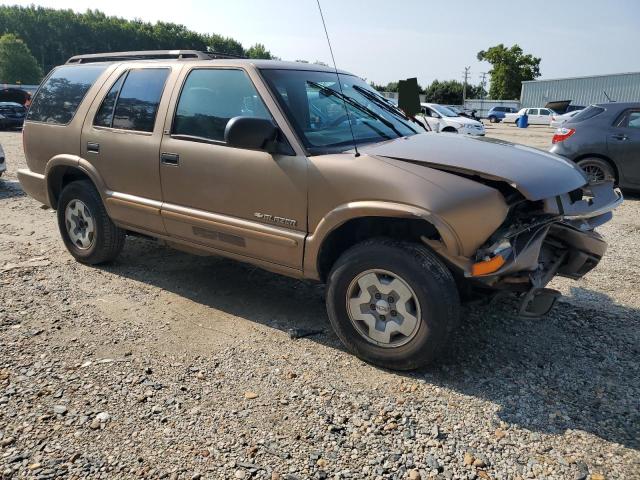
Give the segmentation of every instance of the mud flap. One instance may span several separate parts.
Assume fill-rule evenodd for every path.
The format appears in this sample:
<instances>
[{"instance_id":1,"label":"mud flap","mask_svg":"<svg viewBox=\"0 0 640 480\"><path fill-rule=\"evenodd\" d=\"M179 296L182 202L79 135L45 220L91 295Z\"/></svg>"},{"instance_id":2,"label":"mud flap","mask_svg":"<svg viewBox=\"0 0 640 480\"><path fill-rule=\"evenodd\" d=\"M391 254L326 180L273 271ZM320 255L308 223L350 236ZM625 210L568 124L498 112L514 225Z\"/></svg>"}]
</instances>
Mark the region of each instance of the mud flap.
<instances>
[{"instance_id":1,"label":"mud flap","mask_svg":"<svg viewBox=\"0 0 640 480\"><path fill-rule=\"evenodd\" d=\"M561 295L559 291L547 288L533 288L525 295L520 306L519 315L524 317L535 318L546 315L553 307L558 299Z\"/></svg>"}]
</instances>

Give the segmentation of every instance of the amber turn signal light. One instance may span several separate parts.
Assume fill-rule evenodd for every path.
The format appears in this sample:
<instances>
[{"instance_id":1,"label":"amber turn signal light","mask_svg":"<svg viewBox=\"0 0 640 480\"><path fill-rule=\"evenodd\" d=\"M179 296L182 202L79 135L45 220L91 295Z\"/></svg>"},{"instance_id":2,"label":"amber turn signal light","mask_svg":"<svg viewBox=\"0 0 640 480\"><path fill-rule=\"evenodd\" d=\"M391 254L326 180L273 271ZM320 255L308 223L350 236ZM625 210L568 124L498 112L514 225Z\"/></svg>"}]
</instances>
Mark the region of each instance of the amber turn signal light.
<instances>
[{"instance_id":1,"label":"amber turn signal light","mask_svg":"<svg viewBox=\"0 0 640 480\"><path fill-rule=\"evenodd\" d=\"M479 276L484 275L495 272L499 269L505 264L505 260L502 255L499 254L488 260L479 262L472 265L472 276Z\"/></svg>"}]
</instances>

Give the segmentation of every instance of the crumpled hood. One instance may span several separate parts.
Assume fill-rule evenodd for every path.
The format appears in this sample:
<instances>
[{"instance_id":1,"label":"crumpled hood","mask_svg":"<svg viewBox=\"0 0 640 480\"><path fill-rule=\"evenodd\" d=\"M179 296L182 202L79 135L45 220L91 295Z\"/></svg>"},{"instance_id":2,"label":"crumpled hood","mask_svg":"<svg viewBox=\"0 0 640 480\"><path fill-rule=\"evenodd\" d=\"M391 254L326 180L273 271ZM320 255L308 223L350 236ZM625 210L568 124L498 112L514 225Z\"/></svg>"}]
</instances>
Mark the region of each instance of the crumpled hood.
<instances>
[{"instance_id":1,"label":"crumpled hood","mask_svg":"<svg viewBox=\"0 0 640 480\"><path fill-rule=\"evenodd\" d=\"M477 138L459 135L431 133L425 133L360 147L360 151L370 155L421 164L437 169L468 174L475 174L488 179L505 181L521 192L523 196L530 200L538 200L569 192L585 185L587 181L579 167L559 156L536 149L491 138Z\"/></svg>"}]
</instances>

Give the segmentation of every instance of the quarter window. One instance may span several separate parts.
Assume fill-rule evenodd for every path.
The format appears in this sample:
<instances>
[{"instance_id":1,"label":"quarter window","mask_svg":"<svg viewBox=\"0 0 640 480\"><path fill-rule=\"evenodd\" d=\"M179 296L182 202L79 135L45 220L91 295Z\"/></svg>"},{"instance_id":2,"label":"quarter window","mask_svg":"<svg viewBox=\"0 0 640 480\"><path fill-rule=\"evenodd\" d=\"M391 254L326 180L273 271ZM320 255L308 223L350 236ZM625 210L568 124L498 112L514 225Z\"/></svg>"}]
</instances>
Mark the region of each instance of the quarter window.
<instances>
[{"instance_id":1,"label":"quarter window","mask_svg":"<svg viewBox=\"0 0 640 480\"><path fill-rule=\"evenodd\" d=\"M62 66L53 71L38 91L29 109L27 120L55 124L67 124L71 121L87 92L96 80L105 70L108 65L69 66Z\"/></svg>"},{"instance_id":2,"label":"quarter window","mask_svg":"<svg viewBox=\"0 0 640 480\"><path fill-rule=\"evenodd\" d=\"M163 68L161 69L133 69L123 74L113 86L103 101L94 119L94 125L128 130L149 132L153 131L159 103L169 71L169 69Z\"/></svg>"},{"instance_id":3,"label":"quarter window","mask_svg":"<svg viewBox=\"0 0 640 480\"><path fill-rule=\"evenodd\" d=\"M271 120L271 117L252 83L244 71L232 69L196 69L190 72L184 84L177 106L173 127L173 134L206 139L216 141L224 141L224 134L226 126L230 119L238 116L253 117Z\"/></svg>"}]
</instances>

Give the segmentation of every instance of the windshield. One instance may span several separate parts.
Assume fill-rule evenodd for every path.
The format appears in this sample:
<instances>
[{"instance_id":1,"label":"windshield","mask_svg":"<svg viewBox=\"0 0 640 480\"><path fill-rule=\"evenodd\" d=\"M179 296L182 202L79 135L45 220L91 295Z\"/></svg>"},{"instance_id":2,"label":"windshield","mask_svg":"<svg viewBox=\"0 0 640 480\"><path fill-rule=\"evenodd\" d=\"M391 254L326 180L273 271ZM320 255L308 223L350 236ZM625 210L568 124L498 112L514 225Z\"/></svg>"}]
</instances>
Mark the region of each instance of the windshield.
<instances>
[{"instance_id":1,"label":"windshield","mask_svg":"<svg viewBox=\"0 0 640 480\"><path fill-rule=\"evenodd\" d=\"M357 144L372 143L416 134L420 129L362 80L350 75L340 75L342 86L342 93L335 73L291 70L263 70L262 72L268 84L310 153L315 154L343 151L352 147L355 139Z\"/></svg>"},{"instance_id":2,"label":"windshield","mask_svg":"<svg viewBox=\"0 0 640 480\"><path fill-rule=\"evenodd\" d=\"M441 105L440 105L433 104L429 106L444 117L455 117L460 116L456 112L449 108Z\"/></svg>"}]
</instances>

